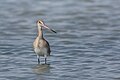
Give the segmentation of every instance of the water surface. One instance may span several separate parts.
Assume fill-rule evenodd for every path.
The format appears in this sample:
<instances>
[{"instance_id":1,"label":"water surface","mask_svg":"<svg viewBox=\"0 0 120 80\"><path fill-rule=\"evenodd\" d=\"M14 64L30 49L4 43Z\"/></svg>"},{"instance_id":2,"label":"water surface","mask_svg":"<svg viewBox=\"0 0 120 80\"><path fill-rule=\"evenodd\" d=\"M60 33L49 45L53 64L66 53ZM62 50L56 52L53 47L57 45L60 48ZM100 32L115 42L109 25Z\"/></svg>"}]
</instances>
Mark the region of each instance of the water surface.
<instances>
[{"instance_id":1,"label":"water surface","mask_svg":"<svg viewBox=\"0 0 120 80\"><path fill-rule=\"evenodd\" d=\"M44 1L36 0L1 0L0 3L0 80L57 80L120 80L120 9L120 0L103 0L105 1L97 0L42 0ZM52 52L50 57L48 59L48 64L46 65L44 64L44 60L42 57L42 64L37 66L37 61L36 56L33 51L32 44L37 34L36 20L43 19L48 26L54 29L59 33L55 34L47 30L44 30L44 35L45 39L47 39L50 44Z\"/></svg>"}]
</instances>

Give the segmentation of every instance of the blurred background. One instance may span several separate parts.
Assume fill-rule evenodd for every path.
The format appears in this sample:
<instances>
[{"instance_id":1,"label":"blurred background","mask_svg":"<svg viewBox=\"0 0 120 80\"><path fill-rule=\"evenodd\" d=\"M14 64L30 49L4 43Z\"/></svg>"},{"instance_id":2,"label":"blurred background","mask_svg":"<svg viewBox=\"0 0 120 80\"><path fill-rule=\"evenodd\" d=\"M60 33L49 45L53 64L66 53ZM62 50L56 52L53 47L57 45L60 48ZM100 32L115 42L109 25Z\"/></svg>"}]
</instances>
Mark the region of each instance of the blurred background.
<instances>
[{"instance_id":1,"label":"blurred background","mask_svg":"<svg viewBox=\"0 0 120 80\"><path fill-rule=\"evenodd\" d=\"M23 80L21 79L28 80L120 80L120 0L0 0L0 80ZM37 63L37 59L32 47L32 43L37 35L37 30L36 21L41 18L49 27L54 29L59 33L55 34L47 30L44 30L44 35L45 39L47 39L50 44L52 52L48 60L49 65L42 65L38 67Z\"/></svg>"}]
</instances>

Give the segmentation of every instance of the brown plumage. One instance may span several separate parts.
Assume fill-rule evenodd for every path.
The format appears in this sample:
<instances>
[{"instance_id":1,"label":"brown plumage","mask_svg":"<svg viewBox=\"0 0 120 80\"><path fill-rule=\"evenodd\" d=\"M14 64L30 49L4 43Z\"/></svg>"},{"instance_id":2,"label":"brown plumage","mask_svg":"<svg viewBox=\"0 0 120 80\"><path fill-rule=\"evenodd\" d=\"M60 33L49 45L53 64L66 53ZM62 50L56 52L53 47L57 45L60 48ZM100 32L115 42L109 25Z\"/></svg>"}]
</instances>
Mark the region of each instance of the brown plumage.
<instances>
[{"instance_id":1,"label":"brown plumage","mask_svg":"<svg viewBox=\"0 0 120 80\"><path fill-rule=\"evenodd\" d=\"M33 47L38 59L38 63L40 63L40 58L39 60L40 56L44 56L45 58L45 64L46 62L47 56L50 56L50 51L51 53L50 47L48 42L44 39L42 30L44 29L42 29L43 27L48 29L56 33L53 29L51 29L45 25L43 21L39 20L37 21L38 31L38 35L34 42L33 43Z\"/></svg>"}]
</instances>

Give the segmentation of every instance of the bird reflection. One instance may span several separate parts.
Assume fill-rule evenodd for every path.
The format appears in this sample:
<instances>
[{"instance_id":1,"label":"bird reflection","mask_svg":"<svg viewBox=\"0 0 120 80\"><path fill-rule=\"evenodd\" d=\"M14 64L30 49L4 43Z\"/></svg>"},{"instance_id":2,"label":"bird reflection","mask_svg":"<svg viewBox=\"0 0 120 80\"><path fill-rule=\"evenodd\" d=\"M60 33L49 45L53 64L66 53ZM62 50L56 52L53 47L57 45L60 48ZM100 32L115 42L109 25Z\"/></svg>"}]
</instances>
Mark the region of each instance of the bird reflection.
<instances>
[{"instance_id":1,"label":"bird reflection","mask_svg":"<svg viewBox=\"0 0 120 80\"><path fill-rule=\"evenodd\" d=\"M37 74L41 74L47 72L51 71L50 70L50 64L38 64L34 67L33 68L33 72Z\"/></svg>"}]
</instances>

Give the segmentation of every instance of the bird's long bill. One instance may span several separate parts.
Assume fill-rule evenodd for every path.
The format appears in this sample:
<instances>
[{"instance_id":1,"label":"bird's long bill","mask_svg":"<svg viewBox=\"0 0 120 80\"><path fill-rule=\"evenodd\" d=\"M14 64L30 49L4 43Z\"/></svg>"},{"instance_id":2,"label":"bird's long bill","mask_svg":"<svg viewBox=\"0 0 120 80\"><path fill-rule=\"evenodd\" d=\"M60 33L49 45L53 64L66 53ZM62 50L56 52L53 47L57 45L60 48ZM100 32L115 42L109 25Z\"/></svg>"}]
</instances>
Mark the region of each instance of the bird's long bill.
<instances>
[{"instance_id":1,"label":"bird's long bill","mask_svg":"<svg viewBox=\"0 0 120 80\"><path fill-rule=\"evenodd\" d=\"M43 25L44 28L46 28L55 33L58 33L56 31L50 28L46 25Z\"/></svg>"}]
</instances>

